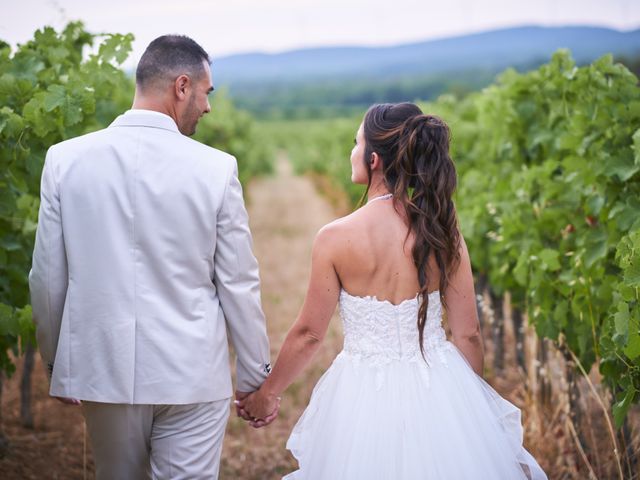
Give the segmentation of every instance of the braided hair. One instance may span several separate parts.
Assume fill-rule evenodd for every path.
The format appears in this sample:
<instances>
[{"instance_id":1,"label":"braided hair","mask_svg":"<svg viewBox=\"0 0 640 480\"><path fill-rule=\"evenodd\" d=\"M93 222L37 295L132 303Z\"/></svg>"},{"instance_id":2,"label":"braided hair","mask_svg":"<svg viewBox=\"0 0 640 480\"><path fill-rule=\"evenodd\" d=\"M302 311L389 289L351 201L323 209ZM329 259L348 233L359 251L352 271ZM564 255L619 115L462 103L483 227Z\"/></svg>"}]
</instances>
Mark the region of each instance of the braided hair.
<instances>
[{"instance_id":1,"label":"braided hair","mask_svg":"<svg viewBox=\"0 0 640 480\"><path fill-rule=\"evenodd\" d=\"M451 275L458 267L460 260L460 236L455 208L452 197L457 184L456 170L449 153L450 131L446 123L436 116L423 114L419 107L411 103L373 105L366 113L363 122L365 145L364 163L368 173L367 192L371 184L371 168L368 160L375 151L381 159L384 183L393 196L395 208L404 210L408 223L407 239L412 232L416 240L412 249L412 257L418 273L420 303L417 322L419 333L419 345L424 358L424 329L427 321L428 303L428 281L430 277L429 260L432 254L439 270L439 293L442 304L446 307L444 297Z\"/></svg>"}]
</instances>

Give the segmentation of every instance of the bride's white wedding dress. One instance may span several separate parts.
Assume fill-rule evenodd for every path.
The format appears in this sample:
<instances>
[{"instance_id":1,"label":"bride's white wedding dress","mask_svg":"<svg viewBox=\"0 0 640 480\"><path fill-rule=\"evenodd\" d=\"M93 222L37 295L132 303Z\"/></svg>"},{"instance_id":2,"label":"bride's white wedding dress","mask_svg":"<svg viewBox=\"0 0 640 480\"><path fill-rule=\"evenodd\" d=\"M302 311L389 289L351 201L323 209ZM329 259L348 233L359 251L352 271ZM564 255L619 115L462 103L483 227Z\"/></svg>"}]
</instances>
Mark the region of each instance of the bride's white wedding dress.
<instances>
[{"instance_id":1,"label":"bride's white wedding dress","mask_svg":"<svg viewBox=\"0 0 640 480\"><path fill-rule=\"evenodd\" d=\"M344 329L344 347L315 387L309 405L294 428L287 445L299 463L299 470L286 476L287 480L311 479L334 480L379 480L538 479L548 478L533 457L524 449L520 410L497 394L493 388L474 372L460 351L448 340L442 327L442 311L438 292L430 293L427 323L424 332L425 363L419 350L417 323L418 299L406 300L397 305L371 297L355 297L343 290L340 295L340 311Z\"/></svg>"}]
</instances>

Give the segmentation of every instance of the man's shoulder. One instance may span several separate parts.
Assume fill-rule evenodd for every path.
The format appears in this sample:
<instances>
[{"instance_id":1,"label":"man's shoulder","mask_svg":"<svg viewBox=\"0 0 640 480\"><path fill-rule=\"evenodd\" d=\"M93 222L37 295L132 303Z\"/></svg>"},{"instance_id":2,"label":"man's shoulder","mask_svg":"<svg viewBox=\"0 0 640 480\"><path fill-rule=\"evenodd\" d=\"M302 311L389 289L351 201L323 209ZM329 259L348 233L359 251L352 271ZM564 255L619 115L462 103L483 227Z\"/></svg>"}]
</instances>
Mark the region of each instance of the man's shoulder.
<instances>
[{"instance_id":1,"label":"man's shoulder","mask_svg":"<svg viewBox=\"0 0 640 480\"><path fill-rule=\"evenodd\" d=\"M53 145L49 149L50 151L63 152L68 152L76 150L98 142L105 137L107 128L91 132L75 137L67 139Z\"/></svg>"},{"instance_id":2,"label":"man's shoulder","mask_svg":"<svg viewBox=\"0 0 640 480\"><path fill-rule=\"evenodd\" d=\"M217 149L185 136L181 136L180 146L178 146L182 160L190 165L194 170L206 176L213 175L223 178L229 178L237 168L237 162L234 156L221 150Z\"/></svg>"},{"instance_id":3,"label":"man's shoulder","mask_svg":"<svg viewBox=\"0 0 640 480\"><path fill-rule=\"evenodd\" d=\"M205 164L209 163L217 168L224 165L228 168L235 168L236 160L234 156L226 152L204 144L181 134L167 131L167 136L155 137L155 141L173 151L179 151L183 157L190 158L197 162ZM122 140L120 137L121 133L120 129L107 127L99 130L62 141L49 147L50 153L55 152L56 156L66 157L75 154L81 154L93 150L99 151L103 147L115 144Z\"/></svg>"},{"instance_id":4,"label":"man's shoulder","mask_svg":"<svg viewBox=\"0 0 640 480\"><path fill-rule=\"evenodd\" d=\"M193 154L206 159L213 159L227 162L233 165L236 161L235 157L229 153L215 148L183 135L180 135L182 143L184 144L185 148L189 148Z\"/></svg>"}]
</instances>

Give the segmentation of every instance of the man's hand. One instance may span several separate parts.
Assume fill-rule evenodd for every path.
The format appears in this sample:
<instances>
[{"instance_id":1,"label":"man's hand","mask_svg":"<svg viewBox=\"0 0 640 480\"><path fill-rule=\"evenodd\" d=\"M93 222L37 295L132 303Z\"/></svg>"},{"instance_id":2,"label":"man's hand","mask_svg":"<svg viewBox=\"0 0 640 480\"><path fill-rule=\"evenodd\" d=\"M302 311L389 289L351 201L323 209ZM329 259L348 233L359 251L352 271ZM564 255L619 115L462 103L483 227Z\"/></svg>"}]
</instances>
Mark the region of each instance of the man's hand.
<instances>
[{"instance_id":1,"label":"man's hand","mask_svg":"<svg viewBox=\"0 0 640 480\"><path fill-rule=\"evenodd\" d=\"M255 428L260 428L269 424L277 417L280 406L281 398L271 395L266 394L261 390L257 391L236 402L237 408L241 409L245 414L249 416L249 424Z\"/></svg>"},{"instance_id":2,"label":"man's hand","mask_svg":"<svg viewBox=\"0 0 640 480\"><path fill-rule=\"evenodd\" d=\"M73 398L63 397L58 397L54 396L53 398L54 398L62 403L70 405L81 405L81 401L77 399Z\"/></svg>"},{"instance_id":3,"label":"man's hand","mask_svg":"<svg viewBox=\"0 0 640 480\"><path fill-rule=\"evenodd\" d=\"M235 391L235 399L234 404L236 409L236 413L238 417L245 419L243 420L251 421L252 419L250 415L240 406L240 402L248 397L252 392L245 392Z\"/></svg>"}]
</instances>

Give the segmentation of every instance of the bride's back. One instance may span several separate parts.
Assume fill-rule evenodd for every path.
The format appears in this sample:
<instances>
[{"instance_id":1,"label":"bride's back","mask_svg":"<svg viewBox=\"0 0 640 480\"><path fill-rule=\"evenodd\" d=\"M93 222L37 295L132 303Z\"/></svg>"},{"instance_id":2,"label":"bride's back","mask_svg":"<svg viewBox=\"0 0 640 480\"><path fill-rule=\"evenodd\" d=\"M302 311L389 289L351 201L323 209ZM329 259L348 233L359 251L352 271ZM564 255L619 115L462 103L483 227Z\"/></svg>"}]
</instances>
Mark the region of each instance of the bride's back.
<instances>
[{"instance_id":1,"label":"bride's back","mask_svg":"<svg viewBox=\"0 0 640 480\"><path fill-rule=\"evenodd\" d=\"M394 304L398 304L405 299L414 298L419 291L418 273L413 260L412 253L415 237L411 234L407 237L408 227L402 215L395 210L392 199L378 199L371 202L348 216L329 225L338 240L334 265L342 286L350 294L356 296L374 296L380 300L387 300ZM434 262L430 261L429 291L437 289L439 274Z\"/></svg>"}]
</instances>

